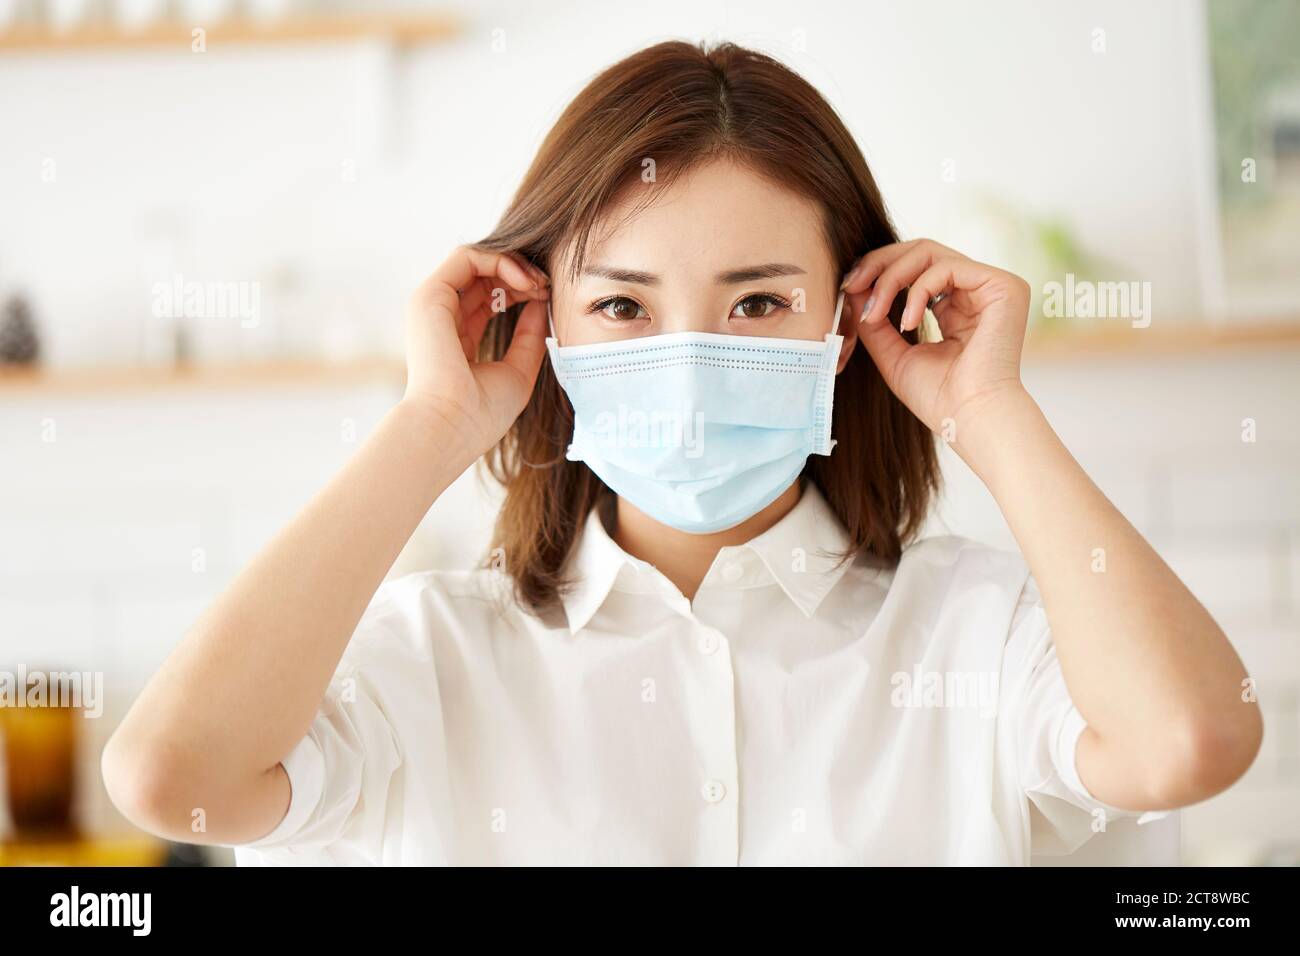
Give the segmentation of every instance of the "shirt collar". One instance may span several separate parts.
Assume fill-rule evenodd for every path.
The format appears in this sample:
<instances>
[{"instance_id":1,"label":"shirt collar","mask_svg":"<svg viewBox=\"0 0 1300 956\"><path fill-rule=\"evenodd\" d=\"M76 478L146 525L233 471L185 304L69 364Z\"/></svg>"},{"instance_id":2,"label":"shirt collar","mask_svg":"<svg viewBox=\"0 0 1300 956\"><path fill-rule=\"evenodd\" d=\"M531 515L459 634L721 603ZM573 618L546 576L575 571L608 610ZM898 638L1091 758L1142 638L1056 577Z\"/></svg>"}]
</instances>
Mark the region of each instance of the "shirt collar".
<instances>
[{"instance_id":1,"label":"shirt collar","mask_svg":"<svg viewBox=\"0 0 1300 956\"><path fill-rule=\"evenodd\" d=\"M766 570L805 617L811 617L852 561L840 561L839 557L850 545L849 535L815 484L804 480L800 500L779 522L747 543L721 549L703 584L710 587L717 582L719 565L738 552L748 551L757 556ZM654 591L663 589L651 579L660 577L648 563L630 556L611 538L601 518L602 504L598 502L589 513L569 564L573 586L561 596L571 635L584 628L613 590ZM746 574L739 587L756 586L753 576Z\"/></svg>"},{"instance_id":2,"label":"shirt collar","mask_svg":"<svg viewBox=\"0 0 1300 956\"><path fill-rule=\"evenodd\" d=\"M743 546L756 554L792 602L809 618L852 563L852 557L841 562L840 557L850 546L850 536L816 485L810 481L804 481L801 497L793 509L773 526Z\"/></svg>"},{"instance_id":3,"label":"shirt collar","mask_svg":"<svg viewBox=\"0 0 1300 956\"><path fill-rule=\"evenodd\" d=\"M604 602L616 579L624 567L635 560L613 541L606 529L601 517L604 501L597 502L590 511L569 562L570 575L574 580L573 586L561 595L571 634L581 630Z\"/></svg>"}]
</instances>

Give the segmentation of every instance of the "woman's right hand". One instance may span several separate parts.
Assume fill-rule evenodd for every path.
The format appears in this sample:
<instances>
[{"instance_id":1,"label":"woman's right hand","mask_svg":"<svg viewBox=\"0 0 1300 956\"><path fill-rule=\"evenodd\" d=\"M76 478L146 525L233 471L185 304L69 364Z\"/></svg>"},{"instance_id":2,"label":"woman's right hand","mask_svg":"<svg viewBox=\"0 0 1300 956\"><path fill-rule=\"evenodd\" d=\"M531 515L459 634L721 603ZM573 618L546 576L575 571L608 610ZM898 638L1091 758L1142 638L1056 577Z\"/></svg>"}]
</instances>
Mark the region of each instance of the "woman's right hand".
<instances>
[{"instance_id":1,"label":"woman's right hand","mask_svg":"<svg viewBox=\"0 0 1300 956\"><path fill-rule=\"evenodd\" d=\"M545 273L514 255L460 247L415 291L408 308L406 335L408 376L403 402L444 423L465 441L474 457L487 451L505 434L527 403L546 352L546 302L551 291ZM488 323L506 307L526 301L506 354L501 361L479 362L476 354Z\"/></svg>"}]
</instances>

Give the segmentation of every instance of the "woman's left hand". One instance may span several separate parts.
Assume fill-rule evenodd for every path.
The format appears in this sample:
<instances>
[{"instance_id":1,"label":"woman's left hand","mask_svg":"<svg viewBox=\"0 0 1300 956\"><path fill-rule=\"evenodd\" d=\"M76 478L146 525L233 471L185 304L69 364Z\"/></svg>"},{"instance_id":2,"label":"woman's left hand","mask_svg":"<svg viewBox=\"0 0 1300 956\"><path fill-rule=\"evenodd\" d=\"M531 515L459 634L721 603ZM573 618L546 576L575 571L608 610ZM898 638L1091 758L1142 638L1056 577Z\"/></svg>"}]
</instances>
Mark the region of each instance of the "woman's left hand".
<instances>
[{"instance_id":1,"label":"woman's left hand","mask_svg":"<svg viewBox=\"0 0 1300 956\"><path fill-rule=\"evenodd\" d=\"M881 247L864 256L849 274L843 285L854 316L859 316L858 335L891 390L929 428L953 440L990 400L1024 393L1020 378L1020 360L1030 300L1030 286L1018 276L972 260L932 240L920 239ZM932 298L944 295L932 308L944 341L910 344L901 333L918 327ZM909 289L899 332L889 320L889 311L899 291Z\"/></svg>"}]
</instances>

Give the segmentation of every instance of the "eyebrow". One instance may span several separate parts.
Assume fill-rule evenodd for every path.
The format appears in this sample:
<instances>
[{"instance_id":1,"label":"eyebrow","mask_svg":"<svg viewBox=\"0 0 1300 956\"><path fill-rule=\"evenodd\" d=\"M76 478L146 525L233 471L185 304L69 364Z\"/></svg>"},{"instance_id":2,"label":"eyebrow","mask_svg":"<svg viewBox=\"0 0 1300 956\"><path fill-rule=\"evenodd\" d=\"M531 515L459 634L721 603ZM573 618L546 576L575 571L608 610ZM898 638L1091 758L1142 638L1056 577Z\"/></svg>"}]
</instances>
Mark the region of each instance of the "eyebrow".
<instances>
[{"instance_id":1,"label":"eyebrow","mask_svg":"<svg viewBox=\"0 0 1300 956\"><path fill-rule=\"evenodd\" d=\"M804 270L796 265L785 263L768 263L760 265L751 266L719 273L715 276L715 281L720 284L738 284L763 279L774 278L784 276L804 274Z\"/></svg>"},{"instance_id":2,"label":"eyebrow","mask_svg":"<svg viewBox=\"0 0 1300 956\"><path fill-rule=\"evenodd\" d=\"M731 285L763 279L805 274L805 270L796 265L785 263L768 263L760 265L750 266L720 272L715 275L715 282L719 284ZM656 274L616 267L596 264L584 267L583 275L604 278L625 283L654 286L659 284L662 277Z\"/></svg>"}]
</instances>

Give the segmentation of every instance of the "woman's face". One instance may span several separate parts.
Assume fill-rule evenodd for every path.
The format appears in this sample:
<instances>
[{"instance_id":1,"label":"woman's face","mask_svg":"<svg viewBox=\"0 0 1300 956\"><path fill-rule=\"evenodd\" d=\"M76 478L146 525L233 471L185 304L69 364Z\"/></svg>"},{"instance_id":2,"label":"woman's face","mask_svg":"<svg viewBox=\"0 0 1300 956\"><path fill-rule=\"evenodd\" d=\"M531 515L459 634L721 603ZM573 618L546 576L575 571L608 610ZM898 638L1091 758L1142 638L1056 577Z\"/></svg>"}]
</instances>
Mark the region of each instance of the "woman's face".
<instances>
[{"instance_id":1,"label":"woman's face","mask_svg":"<svg viewBox=\"0 0 1300 956\"><path fill-rule=\"evenodd\" d=\"M819 207L813 202L731 161L704 164L666 187L640 182L631 187L594 228L584 270L573 284L563 263L553 271L552 315L559 344L567 346L686 331L820 340L831 328L840 279L826 242ZM628 218L628 212L645 199L637 190L660 190L647 207ZM844 321L840 330L852 344L852 322Z\"/></svg>"}]
</instances>

